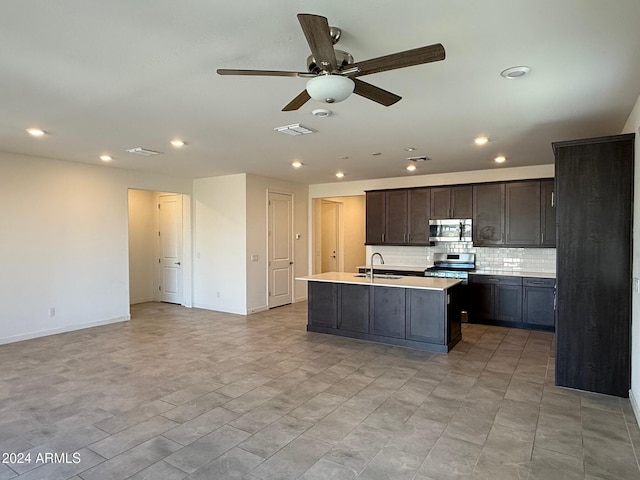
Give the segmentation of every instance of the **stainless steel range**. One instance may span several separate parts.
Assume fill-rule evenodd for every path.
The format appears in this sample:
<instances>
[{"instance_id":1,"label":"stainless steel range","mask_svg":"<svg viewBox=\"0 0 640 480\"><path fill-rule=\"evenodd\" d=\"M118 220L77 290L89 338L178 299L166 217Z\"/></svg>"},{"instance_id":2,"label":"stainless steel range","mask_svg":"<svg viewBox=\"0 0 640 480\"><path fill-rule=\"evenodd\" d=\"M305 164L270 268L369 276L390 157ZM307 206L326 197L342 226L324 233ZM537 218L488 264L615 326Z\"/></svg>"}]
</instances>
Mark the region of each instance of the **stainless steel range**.
<instances>
[{"instance_id":1,"label":"stainless steel range","mask_svg":"<svg viewBox=\"0 0 640 480\"><path fill-rule=\"evenodd\" d=\"M433 258L434 262L433 266L428 268L424 271L425 276L461 279L463 284L468 284L468 280L469 272L475 271L475 253L452 254L440 253L436 253Z\"/></svg>"}]
</instances>

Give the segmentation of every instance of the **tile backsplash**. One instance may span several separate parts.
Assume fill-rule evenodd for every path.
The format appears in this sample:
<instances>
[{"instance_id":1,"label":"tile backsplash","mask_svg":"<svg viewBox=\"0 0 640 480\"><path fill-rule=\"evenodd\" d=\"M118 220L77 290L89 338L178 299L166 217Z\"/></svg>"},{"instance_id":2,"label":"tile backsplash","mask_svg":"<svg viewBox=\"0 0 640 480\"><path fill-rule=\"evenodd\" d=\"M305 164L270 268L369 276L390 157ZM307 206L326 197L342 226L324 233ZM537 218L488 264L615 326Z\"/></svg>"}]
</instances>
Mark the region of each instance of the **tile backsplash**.
<instances>
[{"instance_id":1,"label":"tile backsplash","mask_svg":"<svg viewBox=\"0 0 640 480\"><path fill-rule=\"evenodd\" d=\"M484 270L524 271L528 272L555 273L556 265L556 248L500 248L474 247L472 243L456 242L449 244L438 244L437 246L423 247L388 246L366 246L367 263L372 252L380 252L383 256L386 264L396 266L414 266L425 267L433 265L433 253L476 253L476 268Z\"/></svg>"}]
</instances>

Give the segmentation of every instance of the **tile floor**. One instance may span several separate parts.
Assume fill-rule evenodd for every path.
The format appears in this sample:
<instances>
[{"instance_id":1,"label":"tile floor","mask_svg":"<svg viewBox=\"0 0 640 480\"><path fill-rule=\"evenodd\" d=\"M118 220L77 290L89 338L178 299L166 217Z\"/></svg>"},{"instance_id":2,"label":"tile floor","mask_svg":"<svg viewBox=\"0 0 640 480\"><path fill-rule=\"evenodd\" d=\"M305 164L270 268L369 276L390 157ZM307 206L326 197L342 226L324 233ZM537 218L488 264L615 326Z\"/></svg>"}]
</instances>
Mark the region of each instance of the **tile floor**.
<instances>
[{"instance_id":1,"label":"tile floor","mask_svg":"<svg viewBox=\"0 0 640 480\"><path fill-rule=\"evenodd\" d=\"M464 324L464 340L447 356L305 332L306 303L297 304L246 317L155 303L132 306L132 321L0 346L0 480L18 478L22 480L215 479L279 480L354 479L434 480L445 479L640 479L636 450L640 445L640 432L628 400L567 390L553 386L553 334Z\"/></svg>"}]
</instances>

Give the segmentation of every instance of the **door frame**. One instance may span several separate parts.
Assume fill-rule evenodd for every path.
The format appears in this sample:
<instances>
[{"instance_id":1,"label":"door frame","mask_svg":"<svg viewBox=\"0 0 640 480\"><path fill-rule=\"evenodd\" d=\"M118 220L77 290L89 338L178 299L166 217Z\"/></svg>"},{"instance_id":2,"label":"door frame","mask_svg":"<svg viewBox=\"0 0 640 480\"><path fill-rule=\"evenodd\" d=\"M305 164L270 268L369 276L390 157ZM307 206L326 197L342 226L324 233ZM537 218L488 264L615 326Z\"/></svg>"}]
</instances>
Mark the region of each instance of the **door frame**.
<instances>
[{"instance_id":1,"label":"door frame","mask_svg":"<svg viewBox=\"0 0 640 480\"><path fill-rule=\"evenodd\" d=\"M265 300L266 310L270 309L270 299L269 295L271 278L269 261L270 249L270 238L269 231L270 225L269 198L271 193L278 194L287 195L291 197L290 228L289 236L291 243L291 257L293 262L290 275L289 282L292 296L291 303L295 303L295 271L296 267L295 256L296 252L295 245L294 231L295 207L295 193L278 189L267 188L265 195L265 209L266 227L265 231L266 259L265 278L266 282L265 295Z\"/></svg>"},{"instance_id":2,"label":"door frame","mask_svg":"<svg viewBox=\"0 0 640 480\"><path fill-rule=\"evenodd\" d=\"M335 231L336 257L335 261L336 267L336 271L340 272L344 271L344 231L343 212L344 204L341 202L322 198L320 204L320 215L323 216L323 206L329 204L334 206L336 218L335 219ZM321 232L319 237L321 242L320 249L320 272L322 269L322 265L324 258L324 252L322 246L322 232L324 229L324 220L322 217L320 222Z\"/></svg>"},{"instance_id":3,"label":"door frame","mask_svg":"<svg viewBox=\"0 0 640 480\"><path fill-rule=\"evenodd\" d=\"M310 208L311 212L311 220L309 223L312 230L310 235L311 241L310 257L311 269L313 274L320 273L322 269L322 243L321 239L322 229L322 203L327 202L338 204L337 215L337 257L336 262L338 271L344 271L344 252L345 248L344 231L344 203L333 199L340 197L318 197L312 199ZM319 258L315 253L319 251Z\"/></svg>"},{"instance_id":4,"label":"door frame","mask_svg":"<svg viewBox=\"0 0 640 480\"><path fill-rule=\"evenodd\" d=\"M181 305L188 308L193 308L193 289L192 285L193 271L192 253L191 214L191 195L178 192L170 192L132 187L128 187L126 191L127 199L126 203L127 207L127 217L128 219L131 206L129 203L128 194L129 190L147 191L154 193L153 202L153 207L147 214L153 218L153 227L157 233L159 230L159 216L157 206L160 195L167 195L174 194L182 196L182 237L183 243L182 280L183 292ZM161 301L157 287L159 280L159 267L157 260L159 257L159 242L155 240L150 243L149 247L154 252L153 257L153 270L154 296L153 301ZM129 301L131 303L129 268L127 268L126 273ZM127 255L129 266L131 253L129 250L129 242L127 239ZM127 238L131 238L127 221Z\"/></svg>"}]
</instances>

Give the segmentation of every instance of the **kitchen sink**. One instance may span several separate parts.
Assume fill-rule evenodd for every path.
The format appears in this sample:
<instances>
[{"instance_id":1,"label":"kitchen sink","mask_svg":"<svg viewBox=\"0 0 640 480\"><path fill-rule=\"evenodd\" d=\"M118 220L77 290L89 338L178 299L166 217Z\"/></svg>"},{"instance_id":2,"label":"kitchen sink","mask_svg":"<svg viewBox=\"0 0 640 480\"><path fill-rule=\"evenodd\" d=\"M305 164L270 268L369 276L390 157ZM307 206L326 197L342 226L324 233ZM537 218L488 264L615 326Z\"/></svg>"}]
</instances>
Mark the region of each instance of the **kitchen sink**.
<instances>
[{"instance_id":1,"label":"kitchen sink","mask_svg":"<svg viewBox=\"0 0 640 480\"><path fill-rule=\"evenodd\" d=\"M399 276L380 274L374 274L374 280L375 278L384 279L401 279L402 277L403 276ZM366 278L370 278L370 275L366 274L357 274L353 276L355 277Z\"/></svg>"}]
</instances>

